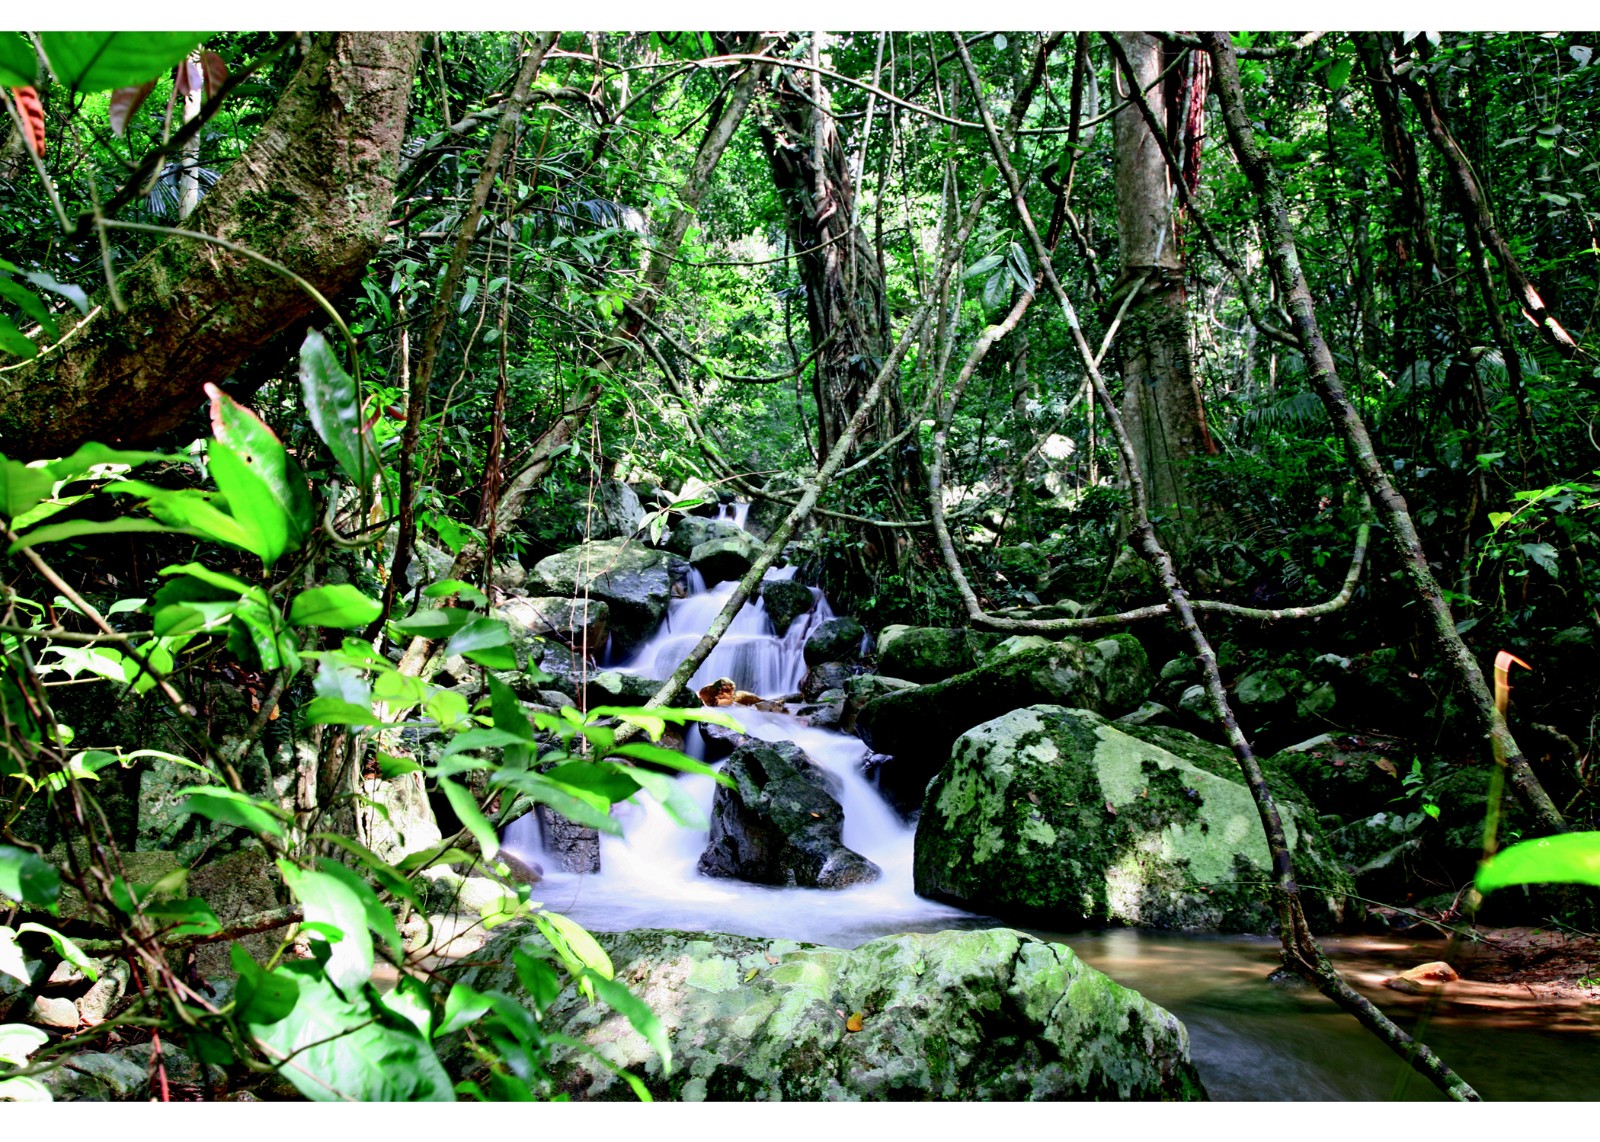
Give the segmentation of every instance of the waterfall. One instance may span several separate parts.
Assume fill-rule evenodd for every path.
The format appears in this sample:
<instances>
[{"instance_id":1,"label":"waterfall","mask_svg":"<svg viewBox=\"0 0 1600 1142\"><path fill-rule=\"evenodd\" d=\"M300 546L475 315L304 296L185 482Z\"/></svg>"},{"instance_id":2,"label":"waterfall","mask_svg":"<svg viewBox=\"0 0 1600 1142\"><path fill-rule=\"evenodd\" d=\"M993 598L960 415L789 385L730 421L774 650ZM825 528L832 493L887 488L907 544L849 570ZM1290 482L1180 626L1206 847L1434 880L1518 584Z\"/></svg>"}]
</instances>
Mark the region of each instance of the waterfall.
<instances>
[{"instance_id":1,"label":"waterfall","mask_svg":"<svg viewBox=\"0 0 1600 1142\"><path fill-rule=\"evenodd\" d=\"M612 810L625 835L601 837L601 873L585 875L550 872L534 892L537 899L596 931L648 927L711 930L850 946L889 932L960 927L974 919L966 912L917 897L912 887L913 830L886 804L862 774L868 751L856 736L813 727L792 714L732 706L726 711L756 739L793 742L834 779L844 816L843 843L878 864L884 874L875 882L839 891L770 887L699 875L696 864L708 841L706 830L682 827L643 791ZM820 591L812 587L814 610L795 619L784 636L776 635L761 598L746 601L718 646L690 681L691 691L724 676L764 698L781 698L797 692L806 672L802 649L812 630L834 614ZM737 585L730 580L708 590L702 577L694 572L685 598L673 600L661 628L616 669L655 678L668 677L708 628ZM512 852L538 860L538 841L531 814L510 828L504 842ZM678 779L708 821L716 786L708 777L686 774ZM743 529L749 504L724 505L721 518ZM690 729L688 753L704 756L698 729ZM769 569L767 580L794 578L795 567Z\"/></svg>"}]
</instances>

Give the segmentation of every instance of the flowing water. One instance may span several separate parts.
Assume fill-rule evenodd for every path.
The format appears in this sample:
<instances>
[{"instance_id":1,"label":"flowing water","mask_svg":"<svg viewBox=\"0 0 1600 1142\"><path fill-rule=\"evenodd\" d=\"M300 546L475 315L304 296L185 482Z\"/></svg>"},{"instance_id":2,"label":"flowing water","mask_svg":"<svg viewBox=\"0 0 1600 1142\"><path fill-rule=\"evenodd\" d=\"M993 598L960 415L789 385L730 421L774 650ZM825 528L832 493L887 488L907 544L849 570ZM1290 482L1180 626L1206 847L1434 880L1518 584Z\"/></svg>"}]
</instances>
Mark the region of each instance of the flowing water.
<instances>
[{"instance_id":1,"label":"flowing water","mask_svg":"<svg viewBox=\"0 0 1600 1142\"><path fill-rule=\"evenodd\" d=\"M653 799L616 807L625 836L601 838L601 872L588 876L551 872L540 887L542 902L598 932L650 927L729 932L850 947L889 933L994 926L1000 922L918 897L912 887L913 830L883 801L862 773L868 752L858 737L812 727L795 715L738 707L729 711L753 737L792 742L837 779L844 816L843 842L883 868L880 880L841 891L771 888L699 875L695 867L707 834L677 825ZM1074 934L1036 933L1071 945L1084 960L1177 1014L1190 1030L1193 1057L1214 1100L1381 1100L1393 1097L1402 1068L1391 1053L1329 1001L1310 990L1284 990L1264 982L1278 963L1274 940L1118 930ZM1600 1099L1600 1009L1549 1011L1530 1005L1503 1010L1449 1009L1431 1022L1425 1039L1487 1097L1499 1099ZM691 681L691 690L723 677L768 699L793 694L805 675L802 646L813 629L833 614L826 599L814 588L815 608L778 637L759 598L745 603L722 641ZM663 679L681 662L735 590L732 580L709 589L696 571L687 597L673 601L660 631L615 668ZM1407 1027L1417 1011L1416 1001L1375 989L1382 977L1440 954L1391 941L1349 939L1335 942L1335 960L1355 970L1357 983ZM513 826L504 840L511 851L539 860L533 815ZM715 785L708 777L680 777L703 816L709 818ZM1439 1097L1425 1081L1412 1077L1403 1095L1411 1100ZM722 517L742 528L747 505L729 505ZM698 729L688 735L688 753L704 756ZM793 578L794 568L769 570L767 578Z\"/></svg>"}]
</instances>

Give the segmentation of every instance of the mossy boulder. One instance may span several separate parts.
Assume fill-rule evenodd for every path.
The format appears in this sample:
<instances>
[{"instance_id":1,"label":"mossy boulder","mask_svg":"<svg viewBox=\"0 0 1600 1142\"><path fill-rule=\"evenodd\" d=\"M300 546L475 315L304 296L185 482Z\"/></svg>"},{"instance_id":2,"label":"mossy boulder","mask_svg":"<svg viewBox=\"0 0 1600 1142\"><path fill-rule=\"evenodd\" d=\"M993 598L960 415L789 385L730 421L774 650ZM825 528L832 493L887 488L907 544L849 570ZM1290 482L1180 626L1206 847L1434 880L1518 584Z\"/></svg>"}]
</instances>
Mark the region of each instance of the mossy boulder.
<instances>
[{"instance_id":1,"label":"mossy boulder","mask_svg":"<svg viewBox=\"0 0 1600 1142\"><path fill-rule=\"evenodd\" d=\"M585 688L586 706L590 708L598 706L642 706L660 689L664 681L614 670L606 670L591 675ZM685 688L680 688L668 704L674 707L692 708L699 704L698 699Z\"/></svg>"},{"instance_id":2,"label":"mossy boulder","mask_svg":"<svg viewBox=\"0 0 1600 1142\"><path fill-rule=\"evenodd\" d=\"M779 637L785 635L796 618L811 611L815 605L815 600L809 588L795 579L767 579L760 586L760 597L764 602L768 618Z\"/></svg>"},{"instance_id":3,"label":"mossy boulder","mask_svg":"<svg viewBox=\"0 0 1600 1142\"><path fill-rule=\"evenodd\" d=\"M859 658L861 642L865 636L865 628L853 618L837 617L820 623L807 639L803 651L804 659L808 667L825 662L854 662Z\"/></svg>"},{"instance_id":4,"label":"mossy boulder","mask_svg":"<svg viewBox=\"0 0 1600 1142\"><path fill-rule=\"evenodd\" d=\"M843 811L830 788L829 778L794 743L751 741L732 751L723 770L736 786L718 786L713 804L709 843L698 863L700 874L779 886L839 889L876 880L882 874L877 865L842 844Z\"/></svg>"},{"instance_id":5,"label":"mossy boulder","mask_svg":"<svg viewBox=\"0 0 1600 1142\"><path fill-rule=\"evenodd\" d=\"M495 615L506 621L513 638L513 649L520 662L526 662L534 651L533 642L537 639L550 639L574 647L586 647L591 655L596 655L604 648L610 620L610 607L600 599L543 596L513 598L495 609Z\"/></svg>"},{"instance_id":6,"label":"mossy boulder","mask_svg":"<svg viewBox=\"0 0 1600 1142\"><path fill-rule=\"evenodd\" d=\"M660 1018L674 1055L671 1073L621 1014L568 993L552 1006L544 1023L603 1057L602 1063L578 1048L558 1048L551 1069L559 1086L575 1099L635 1100L629 1086L605 1064L630 1070L658 1099L744 1101L923 1101L1199 1100L1206 1097L1189 1055L1188 1032L1173 1015L1083 963L1069 948L1006 929L887 936L849 950L745 936L646 929L597 936L617 974ZM467 987L525 995L512 966L512 951L532 930L518 923L497 934L458 978ZM465 1059L465 1049L446 1041L446 1058ZM860 1031L848 1031L846 1017L860 1012Z\"/></svg>"},{"instance_id":7,"label":"mossy boulder","mask_svg":"<svg viewBox=\"0 0 1600 1142\"><path fill-rule=\"evenodd\" d=\"M670 554L626 539L611 539L587 543L542 559L533 569L532 582L549 595L574 597L586 595L608 603L610 627L615 651L625 655L656 630L675 594L681 594L689 566Z\"/></svg>"},{"instance_id":8,"label":"mossy boulder","mask_svg":"<svg viewBox=\"0 0 1600 1142\"><path fill-rule=\"evenodd\" d=\"M733 523L691 515L682 518L675 524L664 545L668 551L687 558L696 547L715 539L727 538L744 534Z\"/></svg>"},{"instance_id":9,"label":"mossy boulder","mask_svg":"<svg viewBox=\"0 0 1600 1142\"><path fill-rule=\"evenodd\" d=\"M710 539L694 547L689 556L690 564L702 574L708 586L714 586L726 580L742 578L761 553L761 545L744 531L736 531L729 535Z\"/></svg>"},{"instance_id":10,"label":"mossy boulder","mask_svg":"<svg viewBox=\"0 0 1600 1142\"><path fill-rule=\"evenodd\" d=\"M1008 713L962 734L947 766L929 785L915 839L916 892L993 914L1062 926L1109 924L1197 931L1268 931L1275 920L1266 898L1272 863L1254 802L1229 753L1176 729L1119 726L1088 710L1039 704ZM1349 880L1324 841L1315 814L1288 780L1278 773L1269 778L1301 881L1308 919L1325 930L1340 920Z\"/></svg>"},{"instance_id":11,"label":"mossy boulder","mask_svg":"<svg viewBox=\"0 0 1600 1142\"><path fill-rule=\"evenodd\" d=\"M1025 651L934 684L880 696L866 703L856 718L856 731L875 752L893 756L895 761L883 769L880 779L904 789L921 789L949 758L951 746L964 731L1014 709L1045 702L1090 709L1113 715L1137 709L1150 687L1148 659L1137 639L1125 633L1091 643L1071 639Z\"/></svg>"},{"instance_id":12,"label":"mossy boulder","mask_svg":"<svg viewBox=\"0 0 1600 1142\"><path fill-rule=\"evenodd\" d=\"M899 627L888 640L879 639L879 669L883 674L919 683L937 682L978 667L982 652L999 641L999 636L965 629L918 627Z\"/></svg>"}]
</instances>

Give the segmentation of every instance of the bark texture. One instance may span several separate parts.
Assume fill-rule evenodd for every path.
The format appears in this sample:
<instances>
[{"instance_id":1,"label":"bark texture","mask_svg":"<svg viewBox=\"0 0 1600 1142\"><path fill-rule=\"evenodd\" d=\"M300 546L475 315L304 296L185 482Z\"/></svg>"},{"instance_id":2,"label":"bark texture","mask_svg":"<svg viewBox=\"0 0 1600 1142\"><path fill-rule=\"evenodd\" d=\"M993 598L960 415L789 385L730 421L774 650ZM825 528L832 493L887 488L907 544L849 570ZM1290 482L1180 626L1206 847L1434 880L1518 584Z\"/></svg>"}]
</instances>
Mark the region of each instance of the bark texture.
<instances>
[{"instance_id":1,"label":"bark texture","mask_svg":"<svg viewBox=\"0 0 1600 1142\"><path fill-rule=\"evenodd\" d=\"M47 351L27 368L0 375L0 451L27 458L66 453L90 439L124 447L147 443L179 426L197 408L205 382L222 383L269 340L316 309L313 300L295 284L255 261L195 239L170 238L119 276L118 286L127 308L121 315L105 304L60 350ZM200 204L187 226L274 258L327 295L338 293L358 276L385 238L421 37L414 33L352 32L314 34L307 42L303 62L257 137Z\"/></svg>"}]
</instances>

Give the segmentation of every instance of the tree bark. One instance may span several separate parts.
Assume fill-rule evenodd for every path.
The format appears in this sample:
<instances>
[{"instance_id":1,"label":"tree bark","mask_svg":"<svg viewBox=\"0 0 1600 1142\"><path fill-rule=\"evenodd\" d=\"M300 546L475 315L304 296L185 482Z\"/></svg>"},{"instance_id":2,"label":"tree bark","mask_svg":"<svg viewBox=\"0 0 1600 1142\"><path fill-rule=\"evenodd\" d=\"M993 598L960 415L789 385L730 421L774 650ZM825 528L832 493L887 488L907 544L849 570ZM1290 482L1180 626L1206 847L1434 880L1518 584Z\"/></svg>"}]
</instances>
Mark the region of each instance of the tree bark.
<instances>
[{"instance_id":1,"label":"tree bark","mask_svg":"<svg viewBox=\"0 0 1600 1142\"><path fill-rule=\"evenodd\" d=\"M207 243L174 236L118 277L125 313L104 304L79 323L90 325L55 352L47 350L28 367L0 375L0 450L18 458L60 455L91 439L118 446L143 445L178 427L198 407L204 383L221 383L276 335L314 311L315 303L297 285L258 263ZM201 203L190 226L276 259L327 295L337 294L359 275L386 235L420 36L409 32L318 33L309 40L304 61L256 138Z\"/></svg>"}]
</instances>

